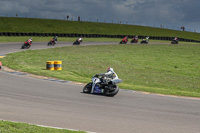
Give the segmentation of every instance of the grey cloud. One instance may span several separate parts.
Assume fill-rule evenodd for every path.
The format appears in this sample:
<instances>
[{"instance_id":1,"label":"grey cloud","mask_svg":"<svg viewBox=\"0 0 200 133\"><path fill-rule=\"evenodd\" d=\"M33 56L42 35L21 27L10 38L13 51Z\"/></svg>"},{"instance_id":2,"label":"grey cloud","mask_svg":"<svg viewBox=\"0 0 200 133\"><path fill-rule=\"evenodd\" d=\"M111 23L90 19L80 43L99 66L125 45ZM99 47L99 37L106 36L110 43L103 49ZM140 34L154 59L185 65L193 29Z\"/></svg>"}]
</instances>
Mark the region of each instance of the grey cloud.
<instances>
[{"instance_id":1,"label":"grey cloud","mask_svg":"<svg viewBox=\"0 0 200 133\"><path fill-rule=\"evenodd\" d=\"M197 17L200 10L198 6L200 5L200 0L175 0L177 1L171 0L0 0L0 5L4 5L0 9L0 15L2 16L7 14L9 16L15 16L16 12L21 16L25 16L26 13L30 17L35 17L35 16L44 18L46 16L49 18L56 18L54 17L63 18L68 15L73 16L76 20L79 15L84 20L88 20L90 19L94 21L98 18L100 22L101 21L105 20L108 22L120 20L124 23L127 22L137 24L141 22L144 24L154 25L153 24L159 25L162 24L169 25L169 27L175 26L176 27L184 25L190 28L196 29L200 29L199 25L200 17Z\"/></svg>"}]
</instances>

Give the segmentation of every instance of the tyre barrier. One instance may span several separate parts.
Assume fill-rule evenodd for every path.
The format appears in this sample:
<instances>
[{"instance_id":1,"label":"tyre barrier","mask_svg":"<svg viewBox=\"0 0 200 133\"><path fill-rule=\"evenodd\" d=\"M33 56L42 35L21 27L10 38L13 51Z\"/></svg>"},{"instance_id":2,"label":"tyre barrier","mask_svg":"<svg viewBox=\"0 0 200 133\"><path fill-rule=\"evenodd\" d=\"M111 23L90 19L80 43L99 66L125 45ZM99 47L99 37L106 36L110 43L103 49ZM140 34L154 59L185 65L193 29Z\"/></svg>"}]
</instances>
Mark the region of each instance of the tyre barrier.
<instances>
[{"instance_id":1,"label":"tyre barrier","mask_svg":"<svg viewBox=\"0 0 200 133\"><path fill-rule=\"evenodd\" d=\"M0 61L0 71L2 67L2 63Z\"/></svg>"},{"instance_id":2,"label":"tyre barrier","mask_svg":"<svg viewBox=\"0 0 200 133\"><path fill-rule=\"evenodd\" d=\"M23 32L25 33L19 32L0 32L0 36L39 36L39 37L43 36L43 37L47 36L51 36L66 37L78 37L82 36L87 38L94 38L92 37L99 38L123 38L128 35L114 35L100 34L87 34L71 33L27 33ZM170 37L154 36L150 36L149 35L150 39L159 40L171 40L175 37ZM200 43L200 41L199 40L195 40L189 39L179 38L180 41L191 42L195 42ZM139 34L138 38L141 39L145 38L147 36L140 36ZM129 38L132 38L133 36L134 35L129 35L128 34Z\"/></svg>"},{"instance_id":3,"label":"tyre barrier","mask_svg":"<svg viewBox=\"0 0 200 133\"><path fill-rule=\"evenodd\" d=\"M62 70L62 61L54 61L54 70Z\"/></svg>"},{"instance_id":4,"label":"tyre barrier","mask_svg":"<svg viewBox=\"0 0 200 133\"><path fill-rule=\"evenodd\" d=\"M54 70L54 61L47 61L46 64L46 70Z\"/></svg>"}]
</instances>

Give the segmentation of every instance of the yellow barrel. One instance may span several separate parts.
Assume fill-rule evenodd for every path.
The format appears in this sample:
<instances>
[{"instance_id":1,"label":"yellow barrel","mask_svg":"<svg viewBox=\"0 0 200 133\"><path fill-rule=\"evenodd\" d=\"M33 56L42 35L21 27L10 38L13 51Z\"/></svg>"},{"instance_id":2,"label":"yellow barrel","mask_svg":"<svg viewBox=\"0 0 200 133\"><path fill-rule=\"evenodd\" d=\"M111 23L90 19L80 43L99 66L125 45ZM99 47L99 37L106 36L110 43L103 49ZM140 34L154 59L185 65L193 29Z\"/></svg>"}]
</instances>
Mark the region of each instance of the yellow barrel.
<instances>
[{"instance_id":1,"label":"yellow barrel","mask_svg":"<svg viewBox=\"0 0 200 133\"><path fill-rule=\"evenodd\" d=\"M62 61L54 61L54 70L62 70Z\"/></svg>"},{"instance_id":2,"label":"yellow barrel","mask_svg":"<svg viewBox=\"0 0 200 133\"><path fill-rule=\"evenodd\" d=\"M47 61L46 64L46 70L54 70L54 61Z\"/></svg>"}]
</instances>

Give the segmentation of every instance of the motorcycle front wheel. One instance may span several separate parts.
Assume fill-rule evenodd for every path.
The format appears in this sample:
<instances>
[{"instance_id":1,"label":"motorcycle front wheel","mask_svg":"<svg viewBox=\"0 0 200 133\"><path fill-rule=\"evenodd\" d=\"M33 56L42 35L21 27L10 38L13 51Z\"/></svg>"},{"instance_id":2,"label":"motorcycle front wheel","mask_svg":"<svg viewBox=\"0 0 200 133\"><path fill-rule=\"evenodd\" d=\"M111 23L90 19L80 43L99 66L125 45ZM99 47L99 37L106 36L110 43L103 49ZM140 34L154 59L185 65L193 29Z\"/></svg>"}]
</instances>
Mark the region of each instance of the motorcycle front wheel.
<instances>
[{"instance_id":1,"label":"motorcycle front wheel","mask_svg":"<svg viewBox=\"0 0 200 133\"><path fill-rule=\"evenodd\" d=\"M73 45L76 45L76 42L74 42Z\"/></svg>"},{"instance_id":2,"label":"motorcycle front wheel","mask_svg":"<svg viewBox=\"0 0 200 133\"><path fill-rule=\"evenodd\" d=\"M25 49L25 44L23 44L21 48L21 49Z\"/></svg>"},{"instance_id":3,"label":"motorcycle front wheel","mask_svg":"<svg viewBox=\"0 0 200 133\"><path fill-rule=\"evenodd\" d=\"M51 45L52 45L52 44L51 40L48 44L48 46Z\"/></svg>"},{"instance_id":4,"label":"motorcycle front wheel","mask_svg":"<svg viewBox=\"0 0 200 133\"><path fill-rule=\"evenodd\" d=\"M92 88L92 82L88 83L88 84L84 86L83 91L83 93L90 93Z\"/></svg>"}]
</instances>

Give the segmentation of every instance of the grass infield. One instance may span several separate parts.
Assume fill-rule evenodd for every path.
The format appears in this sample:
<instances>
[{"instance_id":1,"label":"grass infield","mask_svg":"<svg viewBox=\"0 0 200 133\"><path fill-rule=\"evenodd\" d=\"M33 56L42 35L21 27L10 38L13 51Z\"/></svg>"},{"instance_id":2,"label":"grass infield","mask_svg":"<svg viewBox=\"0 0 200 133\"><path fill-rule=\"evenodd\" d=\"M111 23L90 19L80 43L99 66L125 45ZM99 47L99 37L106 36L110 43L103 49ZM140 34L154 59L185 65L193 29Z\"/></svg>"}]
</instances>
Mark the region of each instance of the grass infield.
<instances>
[{"instance_id":1,"label":"grass infield","mask_svg":"<svg viewBox=\"0 0 200 133\"><path fill-rule=\"evenodd\" d=\"M75 131L63 129L57 129L48 127L44 127L32 125L24 123L20 123L5 121L0 120L0 133L85 133L87 132L79 131Z\"/></svg>"},{"instance_id":2,"label":"grass infield","mask_svg":"<svg viewBox=\"0 0 200 133\"><path fill-rule=\"evenodd\" d=\"M165 44L153 44L149 45L133 44L124 45L116 44L112 45L90 46L71 46L59 48L35 50L29 50L21 52L13 53L6 55L6 58L1 59L4 65L17 70L56 78L66 80L76 81L85 83L90 82L92 76L96 74L105 72L108 67L113 67L118 75L123 81L123 83L119 84L120 88L142 91L165 94L196 97L200 97L200 52L200 44L181 44L177 45ZM45 70L46 66L46 61L54 61L60 59L63 63L62 65L63 71L51 71Z\"/></svg>"}]
</instances>

